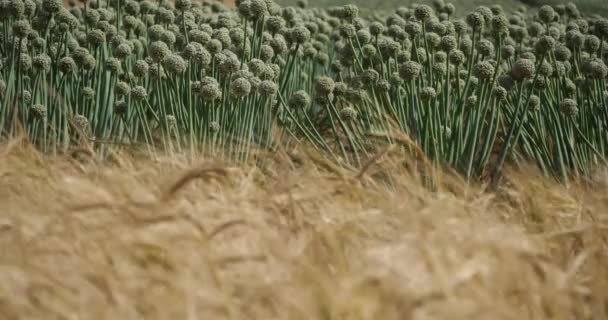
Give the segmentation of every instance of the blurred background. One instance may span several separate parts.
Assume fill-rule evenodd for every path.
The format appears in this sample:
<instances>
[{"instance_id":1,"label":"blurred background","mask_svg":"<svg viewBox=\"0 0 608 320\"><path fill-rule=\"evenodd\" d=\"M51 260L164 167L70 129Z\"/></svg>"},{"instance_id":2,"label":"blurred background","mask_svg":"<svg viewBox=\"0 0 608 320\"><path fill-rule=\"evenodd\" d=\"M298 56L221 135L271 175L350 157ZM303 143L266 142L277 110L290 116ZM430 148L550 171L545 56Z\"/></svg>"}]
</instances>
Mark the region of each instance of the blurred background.
<instances>
[{"instance_id":1,"label":"blurred background","mask_svg":"<svg viewBox=\"0 0 608 320\"><path fill-rule=\"evenodd\" d=\"M565 4L568 2L572 2L576 3L580 10L589 14L598 14L608 16L608 0L574 0L570 1L548 0L446 0L446 2L452 2L456 7L456 15L462 15L480 5L490 5L499 4L509 11L509 8L515 8L523 4L531 6L538 6L546 4ZM375 10L386 11L393 10L400 6L405 6L413 3L430 4L432 0L308 0L309 6L316 7L323 7L350 4L354 4L360 7L365 14ZM297 0L275 0L282 5L295 5Z\"/></svg>"}]
</instances>

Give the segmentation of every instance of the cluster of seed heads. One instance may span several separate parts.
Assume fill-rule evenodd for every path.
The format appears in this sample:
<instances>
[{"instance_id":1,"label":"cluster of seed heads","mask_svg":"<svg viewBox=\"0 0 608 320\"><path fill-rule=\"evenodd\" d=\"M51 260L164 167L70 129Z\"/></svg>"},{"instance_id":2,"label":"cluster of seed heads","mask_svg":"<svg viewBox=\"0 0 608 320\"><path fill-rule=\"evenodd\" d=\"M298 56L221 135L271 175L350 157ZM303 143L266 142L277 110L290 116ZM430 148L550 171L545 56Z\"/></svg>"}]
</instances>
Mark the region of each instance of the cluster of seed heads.
<instances>
[{"instance_id":1,"label":"cluster of seed heads","mask_svg":"<svg viewBox=\"0 0 608 320\"><path fill-rule=\"evenodd\" d=\"M352 5L310 10L304 0L291 7L281 7L272 0L240 0L232 10L215 1L86 0L86 7L72 4L66 9L59 0L0 0L0 18L3 30L0 47L0 135L10 132L15 119L26 124L33 139L46 148L69 143L72 127L89 130L96 138L149 145L163 139L163 146L174 144L166 139L177 139L181 142L220 145L227 143L274 145L274 126L284 126L291 136L300 136L340 161L357 163L369 152L365 132L401 130L414 138L428 156L457 167L471 176L485 172L495 142L504 140L505 155L515 150L541 163L544 170L555 169L555 157L565 158L560 172L583 169L604 147L605 123L590 110L607 110L608 96L607 77L608 19L582 14L574 4L543 6L535 10L480 6L471 12L460 12L453 4L435 0L431 6L414 4L381 16L362 18L357 7ZM574 150L564 130L581 129L572 136L586 135L578 155L551 155L552 150ZM570 144L561 149L551 145L538 152L530 148L548 142ZM48 126L39 126L40 119L53 122ZM331 134L339 149L326 140ZM537 141L549 134L559 138ZM67 132L51 131L47 128L61 128ZM582 155L593 150L593 158Z\"/></svg>"}]
</instances>

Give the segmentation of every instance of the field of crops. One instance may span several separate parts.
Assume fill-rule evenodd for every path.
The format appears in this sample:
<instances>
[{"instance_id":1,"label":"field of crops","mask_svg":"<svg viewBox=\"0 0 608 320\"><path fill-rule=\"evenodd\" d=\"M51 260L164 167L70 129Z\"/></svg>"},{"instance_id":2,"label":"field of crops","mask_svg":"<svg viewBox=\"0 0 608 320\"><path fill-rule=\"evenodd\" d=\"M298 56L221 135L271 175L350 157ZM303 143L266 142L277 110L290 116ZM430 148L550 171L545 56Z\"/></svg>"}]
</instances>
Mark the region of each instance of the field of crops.
<instances>
[{"instance_id":1,"label":"field of crops","mask_svg":"<svg viewBox=\"0 0 608 320\"><path fill-rule=\"evenodd\" d=\"M603 320L608 318L608 78L608 20L587 0L574 3L526 6L503 0L499 6L474 1L390 4L370 12L370 4L316 7L301 0L282 6L270 0L239 0L232 9L214 1L84 0L63 6L59 0L0 0L0 283L0 319L352 319L363 320L500 319L576 319Z\"/></svg>"},{"instance_id":2,"label":"field of crops","mask_svg":"<svg viewBox=\"0 0 608 320\"><path fill-rule=\"evenodd\" d=\"M88 2L65 10L57 0L2 1L2 63L0 89L0 132L5 139L24 133L42 152L56 154L84 144L103 156L113 148L136 148L144 152L183 152L221 156L232 161L248 161L254 153L296 148L304 144L322 152L331 161L344 167L361 167L387 146L396 145L405 155L414 153L437 166L454 168L468 179L499 181L505 163L534 163L544 174L561 178L586 177L604 162L608 144L608 120L605 53L608 19L583 16L573 3L531 10L480 6L460 19L452 18L454 5L436 1L433 7L422 5L404 6L378 20L360 18L354 5L308 10L303 1L296 7L283 7L266 0L244 0L233 11L213 2L194 3L184 0L172 4L130 1Z\"/></svg>"}]
</instances>

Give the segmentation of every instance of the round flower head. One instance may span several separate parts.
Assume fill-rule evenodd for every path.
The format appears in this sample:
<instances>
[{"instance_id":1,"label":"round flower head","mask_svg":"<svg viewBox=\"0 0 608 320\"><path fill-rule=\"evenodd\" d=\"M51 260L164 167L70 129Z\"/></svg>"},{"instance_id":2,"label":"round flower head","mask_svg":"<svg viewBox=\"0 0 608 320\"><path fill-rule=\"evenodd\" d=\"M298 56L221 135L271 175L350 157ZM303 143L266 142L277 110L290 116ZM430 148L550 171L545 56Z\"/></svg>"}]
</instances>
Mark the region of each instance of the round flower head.
<instances>
[{"instance_id":1,"label":"round flower head","mask_svg":"<svg viewBox=\"0 0 608 320\"><path fill-rule=\"evenodd\" d=\"M136 101L141 101L147 98L147 94L146 89L142 86L135 86L131 91L131 97Z\"/></svg>"},{"instance_id":2,"label":"round flower head","mask_svg":"<svg viewBox=\"0 0 608 320\"><path fill-rule=\"evenodd\" d=\"M358 112L352 107L344 107L340 112L340 114L343 119L347 121L351 121L356 119L358 115Z\"/></svg>"},{"instance_id":3,"label":"round flower head","mask_svg":"<svg viewBox=\"0 0 608 320\"><path fill-rule=\"evenodd\" d=\"M569 48L564 45L558 45L555 50L554 52L556 61L562 61L562 62L571 60L572 54Z\"/></svg>"},{"instance_id":4,"label":"round flower head","mask_svg":"<svg viewBox=\"0 0 608 320\"><path fill-rule=\"evenodd\" d=\"M310 40L310 31L302 25L299 25L291 29L290 34L290 38L297 44L302 44Z\"/></svg>"},{"instance_id":5,"label":"round flower head","mask_svg":"<svg viewBox=\"0 0 608 320\"><path fill-rule=\"evenodd\" d=\"M506 89L500 86L495 86L492 92L497 101L503 101L507 99L508 93Z\"/></svg>"},{"instance_id":6,"label":"round flower head","mask_svg":"<svg viewBox=\"0 0 608 320\"><path fill-rule=\"evenodd\" d=\"M548 24L552 22L556 19L557 15L553 8L549 5L545 5L540 8L538 12L538 16L541 21L546 24Z\"/></svg>"},{"instance_id":7,"label":"round flower head","mask_svg":"<svg viewBox=\"0 0 608 320\"><path fill-rule=\"evenodd\" d=\"M560 104L560 110L564 115L569 116L573 116L577 114L578 112L578 105L576 101L572 99L566 98Z\"/></svg>"},{"instance_id":8,"label":"round flower head","mask_svg":"<svg viewBox=\"0 0 608 320\"><path fill-rule=\"evenodd\" d=\"M322 76L315 79L315 91L318 95L322 96L326 96L332 93L334 89L335 85L334 80L330 78L325 76Z\"/></svg>"},{"instance_id":9,"label":"round flower head","mask_svg":"<svg viewBox=\"0 0 608 320\"><path fill-rule=\"evenodd\" d=\"M277 92L277 85L273 82L269 80L263 80L259 85L257 90L259 95L265 97L270 97L274 96Z\"/></svg>"},{"instance_id":10,"label":"round flower head","mask_svg":"<svg viewBox=\"0 0 608 320\"><path fill-rule=\"evenodd\" d=\"M380 79L376 84L375 88L378 92L382 93L389 92L389 91L391 87L390 83L388 80Z\"/></svg>"},{"instance_id":11,"label":"round flower head","mask_svg":"<svg viewBox=\"0 0 608 320\"><path fill-rule=\"evenodd\" d=\"M188 33L188 37L190 41L196 42L201 44L204 45L211 40L211 36L207 33L201 30L190 30Z\"/></svg>"},{"instance_id":12,"label":"round flower head","mask_svg":"<svg viewBox=\"0 0 608 320\"><path fill-rule=\"evenodd\" d=\"M32 60L32 64L35 69L39 71L46 72L50 71L51 65L51 59L47 54L41 53L43 54L36 55Z\"/></svg>"},{"instance_id":13,"label":"round flower head","mask_svg":"<svg viewBox=\"0 0 608 320\"><path fill-rule=\"evenodd\" d=\"M85 23L89 26L95 26L100 19L100 15L98 11L94 9L89 9L85 11L84 18Z\"/></svg>"},{"instance_id":14,"label":"round flower head","mask_svg":"<svg viewBox=\"0 0 608 320\"><path fill-rule=\"evenodd\" d=\"M497 79L498 84L502 87L509 91L510 90L514 87L515 83L515 82L511 76L507 74L502 74L504 75L500 75Z\"/></svg>"},{"instance_id":15,"label":"round flower head","mask_svg":"<svg viewBox=\"0 0 608 320\"><path fill-rule=\"evenodd\" d=\"M417 79L419 76L422 68L421 67L417 62L411 61L409 61L399 66L399 74L401 78L407 81L411 81Z\"/></svg>"},{"instance_id":16,"label":"round flower head","mask_svg":"<svg viewBox=\"0 0 608 320\"><path fill-rule=\"evenodd\" d=\"M362 72L361 76L361 80L367 85L373 85L377 82L379 78L379 74L376 70L372 69L367 69Z\"/></svg>"},{"instance_id":17,"label":"round flower head","mask_svg":"<svg viewBox=\"0 0 608 320\"><path fill-rule=\"evenodd\" d=\"M438 20L432 19L426 23L427 27L427 30L429 30L436 33L441 36L443 36L447 34L448 30L448 25L444 24L445 23Z\"/></svg>"},{"instance_id":18,"label":"round flower head","mask_svg":"<svg viewBox=\"0 0 608 320\"><path fill-rule=\"evenodd\" d=\"M474 95L466 98L465 103L465 107L470 108L475 107L477 104L477 100L478 102L477 96L475 96Z\"/></svg>"},{"instance_id":19,"label":"round flower head","mask_svg":"<svg viewBox=\"0 0 608 320\"><path fill-rule=\"evenodd\" d=\"M555 45L555 41L552 37L548 36L541 36L535 45L535 49L536 53L541 54L545 54L550 52L554 49Z\"/></svg>"},{"instance_id":20,"label":"round flower head","mask_svg":"<svg viewBox=\"0 0 608 320\"><path fill-rule=\"evenodd\" d=\"M413 38L422 32L422 27L419 22L413 21L408 21L408 22L405 27L404 30Z\"/></svg>"},{"instance_id":21,"label":"round flower head","mask_svg":"<svg viewBox=\"0 0 608 320\"><path fill-rule=\"evenodd\" d=\"M30 92L26 90L25 90L20 94L19 94L18 98L22 103L27 104L31 102L31 99L32 97Z\"/></svg>"},{"instance_id":22,"label":"round flower head","mask_svg":"<svg viewBox=\"0 0 608 320\"><path fill-rule=\"evenodd\" d=\"M484 23L484 19L483 15L478 12L470 12L466 17L466 22L472 29L477 30L478 30L483 27Z\"/></svg>"},{"instance_id":23,"label":"round flower head","mask_svg":"<svg viewBox=\"0 0 608 320\"><path fill-rule=\"evenodd\" d=\"M192 4L191 0L176 0L175 3L175 9L179 10L180 11L186 11L190 9L192 5Z\"/></svg>"},{"instance_id":24,"label":"round flower head","mask_svg":"<svg viewBox=\"0 0 608 320\"><path fill-rule=\"evenodd\" d=\"M114 107L114 111L117 115L122 117L123 116L127 113L128 109L128 105L127 101L123 100L119 100L115 102Z\"/></svg>"},{"instance_id":25,"label":"round flower head","mask_svg":"<svg viewBox=\"0 0 608 320\"><path fill-rule=\"evenodd\" d=\"M463 64L465 60L465 56L463 52L459 50L453 50L449 52L449 56L448 57L451 63L455 65L455 66L459 66Z\"/></svg>"},{"instance_id":26,"label":"round flower head","mask_svg":"<svg viewBox=\"0 0 608 320\"><path fill-rule=\"evenodd\" d=\"M130 86L126 83L122 81L120 81L116 83L115 89L115 93L119 96L127 96L130 94L131 90Z\"/></svg>"},{"instance_id":27,"label":"round flower head","mask_svg":"<svg viewBox=\"0 0 608 320\"><path fill-rule=\"evenodd\" d=\"M251 17L255 19L261 18L267 15L268 15L268 7L265 1L263 0L250 0L249 11L250 9Z\"/></svg>"},{"instance_id":28,"label":"round flower head","mask_svg":"<svg viewBox=\"0 0 608 320\"><path fill-rule=\"evenodd\" d=\"M170 114L165 116L165 120L167 125L170 129L177 129L177 120L175 116Z\"/></svg>"},{"instance_id":29,"label":"round flower head","mask_svg":"<svg viewBox=\"0 0 608 320\"><path fill-rule=\"evenodd\" d=\"M153 60L155 62L161 62L170 52L169 48L168 48L167 44L161 41L155 41L149 46L148 51L148 52L150 56Z\"/></svg>"},{"instance_id":30,"label":"round flower head","mask_svg":"<svg viewBox=\"0 0 608 320\"><path fill-rule=\"evenodd\" d=\"M557 78L559 78L565 76L567 72L566 65L564 62L556 61L555 68L551 76Z\"/></svg>"},{"instance_id":31,"label":"round flower head","mask_svg":"<svg viewBox=\"0 0 608 320\"><path fill-rule=\"evenodd\" d=\"M45 48L46 44L46 42L43 38L39 37L34 38L31 43L33 49L41 51ZM77 40L71 39L68 42L68 47L72 52L78 45Z\"/></svg>"},{"instance_id":32,"label":"round flower head","mask_svg":"<svg viewBox=\"0 0 608 320\"><path fill-rule=\"evenodd\" d=\"M453 50L457 47L457 41L455 37L450 35L449 35L441 37L440 46L441 50L446 51L444 52L449 52Z\"/></svg>"},{"instance_id":33,"label":"round flower head","mask_svg":"<svg viewBox=\"0 0 608 320\"><path fill-rule=\"evenodd\" d=\"M486 39L483 39L479 41L477 45L477 49L480 54L484 56L488 56L493 55L493 54L495 50L493 43Z\"/></svg>"},{"instance_id":34,"label":"round flower head","mask_svg":"<svg viewBox=\"0 0 608 320\"><path fill-rule=\"evenodd\" d=\"M32 67L32 59L28 54L24 53L22 53L19 57L20 66L23 72L24 71L29 71Z\"/></svg>"},{"instance_id":35,"label":"round flower head","mask_svg":"<svg viewBox=\"0 0 608 320\"><path fill-rule=\"evenodd\" d=\"M24 14L25 10L25 6L23 1L19 0L12 0L5 4L2 9L7 11L9 11L4 14L9 14L13 16L11 17L17 18L21 18ZM5 7L8 6L8 8Z\"/></svg>"},{"instance_id":36,"label":"round flower head","mask_svg":"<svg viewBox=\"0 0 608 320\"><path fill-rule=\"evenodd\" d=\"M368 31L364 29L361 29L357 31L356 35L358 40L360 44L364 45L369 43L370 42L372 37L369 31Z\"/></svg>"},{"instance_id":37,"label":"round flower head","mask_svg":"<svg viewBox=\"0 0 608 320\"><path fill-rule=\"evenodd\" d=\"M76 62L70 57L64 57L59 60L58 67L61 72L66 75L71 75L74 71L76 68Z\"/></svg>"},{"instance_id":38,"label":"round flower head","mask_svg":"<svg viewBox=\"0 0 608 320\"><path fill-rule=\"evenodd\" d=\"M13 34L17 37L21 39L25 38L29 35L32 30L30 25L28 21L26 20L18 20L14 22L12 26Z\"/></svg>"},{"instance_id":39,"label":"round flower head","mask_svg":"<svg viewBox=\"0 0 608 320\"><path fill-rule=\"evenodd\" d=\"M447 14L449 16L453 15L456 9L454 4L451 3L447 3L443 8L443 12Z\"/></svg>"},{"instance_id":40,"label":"round flower head","mask_svg":"<svg viewBox=\"0 0 608 320\"><path fill-rule=\"evenodd\" d=\"M608 38L608 19L604 18L597 20L595 24L595 31L600 37L604 38Z\"/></svg>"},{"instance_id":41,"label":"round flower head","mask_svg":"<svg viewBox=\"0 0 608 320\"><path fill-rule=\"evenodd\" d=\"M93 99L95 96L95 91L90 87L84 87L82 91L83 97L87 100Z\"/></svg>"},{"instance_id":42,"label":"round flower head","mask_svg":"<svg viewBox=\"0 0 608 320\"><path fill-rule=\"evenodd\" d=\"M133 68L133 72L136 77L140 77L140 78L144 77L148 74L149 68L149 67L148 63L144 60L138 60L134 63Z\"/></svg>"},{"instance_id":43,"label":"round flower head","mask_svg":"<svg viewBox=\"0 0 608 320\"><path fill-rule=\"evenodd\" d=\"M118 59L114 58L108 58L110 59L106 60L106 69L110 71L111 73L116 74L120 73L122 69L121 64L121 63Z\"/></svg>"},{"instance_id":44,"label":"round flower head","mask_svg":"<svg viewBox=\"0 0 608 320\"><path fill-rule=\"evenodd\" d=\"M222 51L223 47L222 42L217 39L212 39L207 43L206 47L209 52L213 55L217 54Z\"/></svg>"},{"instance_id":45,"label":"round flower head","mask_svg":"<svg viewBox=\"0 0 608 320\"><path fill-rule=\"evenodd\" d=\"M343 24L342 24L339 29L339 32L342 37L346 39L351 39L355 37L356 35L356 31L355 27L351 24L347 23Z\"/></svg>"},{"instance_id":46,"label":"round flower head","mask_svg":"<svg viewBox=\"0 0 608 320\"><path fill-rule=\"evenodd\" d=\"M479 79L477 77L473 76L472 75L469 79L469 85L470 85L472 89L476 89L478 87L479 83Z\"/></svg>"},{"instance_id":47,"label":"round flower head","mask_svg":"<svg viewBox=\"0 0 608 320\"><path fill-rule=\"evenodd\" d=\"M528 59L518 59L513 65L511 71L511 75L515 80L520 81L532 78L536 72L534 62Z\"/></svg>"},{"instance_id":48,"label":"round flower head","mask_svg":"<svg viewBox=\"0 0 608 320\"><path fill-rule=\"evenodd\" d=\"M441 37L437 34L432 32L430 32L426 34L426 41L430 48L435 48L439 45L441 41Z\"/></svg>"},{"instance_id":49,"label":"round flower head","mask_svg":"<svg viewBox=\"0 0 608 320\"><path fill-rule=\"evenodd\" d=\"M61 10L62 6L62 2L57 0L43 0L42 3L42 8L45 12L53 14L58 12Z\"/></svg>"},{"instance_id":50,"label":"round flower head","mask_svg":"<svg viewBox=\"0 0 608 320\"><path fill-rule=\"evenodd\" d=\"M389 38L384 38L386 39L383 39L379 42L378 47L382 55L386 57L392 57L396 55L400 48L400 44L397 42ZM350 50L352 56L354 57L354 52L352 52L351 46L345 46L342 51L345 52L348 50Z\"/></svg>"},{"instance_id":51,"label":"round flower head","mask_svg":"<svg viewBox=\"0 0 608 320\"><path fill-rule=\"evenodd\" d=\"M181 74L186 70L187 64L182 57L176 54L170 54L164 58L163 61L163 65L166 70L170 73L175 74Z\"/></svg>"},{"instance_id":52,"label":"round flower head","mask_svg":"<svg viewBox=\"0 0 608 320\"><path fill-rule=\"evenodd\" d=\"M196 53L197 52L203 50L203 46L200 43L196 42L190 42L190 43L186 45L182 51L181 55L186 59L191 60Z\"/></svg>"},{"instance_id":53,"label":"round flower head","mask_svg":"<svg viewBox=\"0 0 608 320\"><path fill-rule=\"evenodd\" d=\"M210 64L212 59L212 57L210 53L205 48L201 48L201 50L197 50L192 57L192 62L202 66L206 66Z\"/></svg>"},{"instance_id":54,"label":"round flower head","mask_svg":"<svg viewBox=\"0 0 608 320\"><path fill-rule=\"evenodd\" d=\"M215 133L219 132L221 128L220 124L216 121L211 121L208 126L209 130L211 133Z\"/></svg>"},{"instance_id":55,"label":"round flower head","mask_svg":"<svg viewBox=\"0 0 608 320\"><path fill-rule=\"evenodd\" d=\"M358 7L354 5L349 4L344 6L343 5L341 12L341 16L342 18L347 20L351 20L357 17L359 12L359 11Z\"/></svg>"},{"instance_id":56,"label":"round flower head","mask_svg":"<svg viewBox=\"0 0 608 320\"><path fill-rule=\"evenodd\" d=\"M439 52L435 52L434 57L434 62L437 64L443 64L447 59L447 55L446 53L442 51L437 51Z\"/></svg>"},{"instance_id":57,"label":"round flower head","mask_svg":"<svg viewBox=\"0 0 608 320\"><path fill-rule=\"evenodd\" d=\"M251 89L251 85L249 81L247 79L243 78L238 78L234 80L233 80L230 85L230 90L232 94L236 97L242 97L246 96L250 93Z\"/></svg>"},{"instance_id":58,"label":"round flower head","mask_svg":"<svg viewBox=\"0 0 608 320\"><path fill-rule=\"evenodd\" d=\"M408 35L400 26L396 25L391 25L388 31L388 35L392 37L397 41L403 41L407 39L408 39Z\"/></svg>"},{"instance_id":59,"label":"round flower head","mask_svg":"<svg viewBox=\"0 0 608 320\"><path fill-rule=\"evenodd\" d=\"M372 36L377 36L382 34L385 30L385 26L381 23L376 21L377 22L372 22L369 26L369 31Z\"/></svg>"},{"instance_id":60,"label":"round flower head","mask_svg":"<svg viewBox=\"0 0 608 320\"><path fill-rule=\"evenodd\" d=\"M317 63L321 65L327 65L329 61L329 57L326 53L322 52L318 52L315 56L314 58Z\"/></svg>"},{"instance_id":61,"label":"round flower head","mask_svg":"<svg viewBox=\"0 0 608 320\"><path fill-rule=\"evenodd\" d=\"M585 37L584 46L585 50L589 53L594 53L598 51L600 47L601 42L599 38L593 35L588 35Z\"/></svg>"},{"instance_id":62,"label":"round flower head","mask_svg":"<svg viewBox=\"0 0 608 320\"><path fill-rule=\"evenodd\" d=\"M474 67L474 75L478 78L482 80L486 80L491 78L494 74L495 70L494 66L490 63L486 61L485 61L477 63Z\"/></svg>"},{"instance_id":63,"label":"round flower head","mask_svg":"<svg viewBox=\"0 0 608 320\"><path fill-rule=\"evenodd\" d=\"M290 108L297 109L303 109L309 106L310 104L310 98L308 94L304 91L303 90L299 90L294 93L289 99L288 104Z\"/></svg>"},{"instance_id":64,"label":"round flower head","mask_svg":"<svg viewBox=\"0 0 608 320\"><path fill-rule=\"evenodd\" d=\"M229 31L229 36L231 40L230 42L236 44L242 44L245 38L244 35L245 35L242 29L240 28L234 28Z\"/></svg>"},{"instance_id":65,"label":"round flower head","mask_svg":"<svg viewBox=\"0 0 608 320\"><path fill-rule=\"evenodd\" d=\"M432 70L434 74L438 77L442 77L446 74L447 70L446 65L443 63L437 63L432 66Z\"/></svg>"},{"instance_id":66,"label":"round flower head","mask_svg":"<svg viewBox=\"0 0 608 320\"><path fill-rule=\"evenodd\" d=\"M416 19L423 22L431 18L433 14L433 12L432 8L426 5L418 5L414 10L414 15Z\"/></svg>"},{"instance_id":67,"label":"round flower head","mask_svg":"<svg viewBox=\"0 0 608 320\"><path fill-rule=\"evenodd\" d=\"M138 2L131 0L130 0L125 3L125 12L129 14L130 15L134 16L140 13L140 6Z\"/></svg>"},{"instance_id":68,"label":"round flower head","mask_svg":"<svg viewBox=\"0 0 608 320\"><path fill-rule=\"evenodd\" d=\"M421 101L425 102L430 100L436 97L437 94L436 93L435 89L431 87L425 87L420 90L419 96L421 100Z\"/></svg>"},{"instance_id":69,"label":"round flower head","mask_svg":"<svg viewBox=\"0 0 608 320\"><path fill-rule=\"evenodd\" d=\"M268 30L272 33L274 34L279 32L285 28L286 24L285 20L282 17L278 16L270 16L266 21L266 25Z\"/></svg>"},{"instance_id":70,"label":"round flower head","mask_svg":"<svg viewBox=\"0 0 608 320\"><path fill-rule=\"evenodd\" d=\"M529 60L533 62L536 62L536 57L533 52L524 52L520 54L519 58L521 59L525 59Z\"/></svg>"},{"instance_id":71,"label":"round flower head","mask_svg":"<svg viewBox=\"0 0 608 320\"><path fill-rule=\"evenodd\" d=\"M512 58L515 54L515 47L514 47L510 45L505 45L501 47L501 54L503 58L508 59Z\"/></svg>"},{"instance_id":72,"label":"round flower head","mask_svg":"<svg viewBox=\"0 0 608 320\"><path fill-rule=\"evenodd\" d=\"M577 87L575 83L570 79L569 78L565 78L564 85L564 90L568 96L573 96L577 91Z\"/></svg>"},{"instance_id":73,"label":"round flower head","mask_svg":"<svg viewBox=\"0 0 608 320\"><path fill-rule=\"evenodd\" d=\"M222 93L217 83L206 83L208 84L201 85L201 87L199 93L202 98L207 101L211 101L219 99L221 97Z\"/></svg>"},{"instance_id":74,"label":"round flower head","mask_svg":"<svg viewBox=\"0 0 608 320\"><path fill-rule=\"evenodd\" d=\"M36 104L32 106L30 110L30 113L35 119L42 120L47 118L47 110L45 106L41 104Z\"/></svg>"},{"instance_id":75,"label":"round flower head","mask_svg":"<svg viewBox=\"0 0 608 320\"><path fill-rule=\"evenodd\" d=\"M528 103L528 107L531 111L535 112L540 110L541 101L539 97L536 95L531 95Z\"/></svg>"},{"instance_id":76,"label":"round flower head","mask_svg":"<svg viewBox=\"0 0 608 320\"><path fill-rule=\"evenodd\" d=\"M538 70L539 75L546 77L550 76L553 72L553 68L551 64L547 61L546 60L542 62L539 67Z\"/></svg>"},{"instance_id":77,"label":"round flower head","mask_svg":"<svg viewBox=\"0 0 608 320\"><path fill-rule=\"evenodd\" d=\"M221 75L229 75L232 73L236 72L239 68L241 63L236 55L230 55L225 58L226 59L221 60L220 65L219 63L218 69Z\"/></svg>"},{"instance_id":78,"label":"round flower head","mask_svg":"<svg viewBox=\"0 0 608 320\"><path fill-rule=\"evenodd\" d=\"M456 20L452 22L453 24L454 30L457 34L461 35L467 32L468 26L468 25L465 21L461 20Z\"/></svg>"},{"instance_id":79,"label":"round flower head","mask_svg":"<svg viewBox=\"0 0 608 320\"><path fill-rule=\"evenodd\" d=\"M509 23L506 17L502 15L497 15L492 17L491 22L491 29L492 35L496 38L500 37L503 38L509 35Z\"/></svg>"},{"instance_id":80,"label":"round flower head","mask_svg":"<svg viewBox=\"0 0 608 320\"><path fill-rule=\"evenodd\" d=\"M85 116L81 115L77 115L72 119L74 127L78 130L83 131L88 128L89 123L88 119Z\"/></svg>"},{"instance_id":81,"label":"round flower head","mask_svg":"<svg viewBox=\"0 0 608 320\"><path fill-rule=\"evenodd\" d=\"M90 71L94 69L96 67L97 63L97 62L93 55L89 54L87 54L84 59L82 64L82 68L88 71Z\"/></svg>"},{"instance_id":82,"label":"round flower head","mask_svg":"<svg viewBox=\"0 0 608 320\"><path fill-rule=\"evenodd\" d=\"M582 33L577 30L573 30L566 32L565 41L566 39L566 45L570 48L575 49L582 48L585 42L586 38Z\"/></svg>"},{"instance_id":83,"label":"round flower head","mask_svg":"<svg viewBox=\"0 0 608 320\"><path fill-rule=\"evenodd\" d=\"M333 92L334 96L345 96L348 89L348 85L346 83L342 82L336 82L334 87L334 91Z\"/></svg>"},{"instance_id":84,"label":"round flower head","mask_svg":"<svg viewBox=\"0 0 608 320\"><path fill-rule=\"evenodd\" d=\"M470 53L473 45L471 38L467 36L463 37L462 37L459 44L460 46L460 50L467 53L467 54Z\"/></svg>"},{"instance_id":85,"label":"round flower head","mask_svg":"<svg viewBox=\"0 0 608 320\"><path fill-rule=\"evenodd\" d=\"M176 43L176 37L174 33L171 31L168 30L164 31L161 37L161 41L165 42L166 44L171 46L172 45Z\"/></svg>"},{"instance_id":86,"label":"round flower head","mask_svg":"<svg viewBox=\"0 0 608 320\"><path fill-rule=\"evenodd\" d=\"M125 59L127 57L131 55L131 50L132 50L130 45L126 43L121 43L116 49L114 52L114 54L117 58L121 59Z\"/></svg>"},{"instance_id":87,"label":"round flower head","mask_svg":"<svg viewBox=\"0 0 608 320\"><path fill-rule=\"evenodd\" d=\"M586 76L593 79L605 79L608 74L608 68L604 62L600 59L590 59L583 64L582 69Z\"/></svg>"}]
</instances>

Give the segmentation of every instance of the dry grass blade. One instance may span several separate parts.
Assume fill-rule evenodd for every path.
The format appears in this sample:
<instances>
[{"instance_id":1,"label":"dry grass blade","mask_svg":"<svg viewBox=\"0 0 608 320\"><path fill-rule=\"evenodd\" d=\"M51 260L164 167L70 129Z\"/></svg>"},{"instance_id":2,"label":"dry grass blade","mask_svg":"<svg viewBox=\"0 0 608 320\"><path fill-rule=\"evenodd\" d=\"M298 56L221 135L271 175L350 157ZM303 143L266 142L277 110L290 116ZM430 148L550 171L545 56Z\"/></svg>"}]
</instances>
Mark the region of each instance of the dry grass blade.
<instances>
[{"instance_id":1,"label":"dry grass blade","mask_svg":"<svg viewBox=\"0 0 608 320\"><path fill-rule=\"evenodd\" d=\"M184 173L164 191L161 197L161 201L167 201L173 197L178 191L186 186L191 182L198 179L202 179L206 180L216 178L227 178L230 174L230 168L224 167L214 167L210 168L198 168L192 169Z\"/></svg>"}]
</instances>

